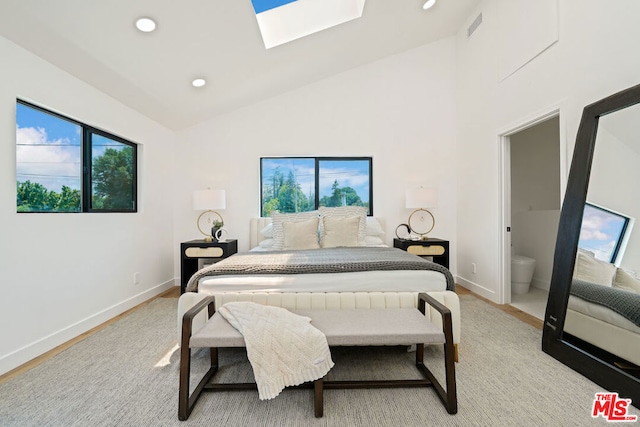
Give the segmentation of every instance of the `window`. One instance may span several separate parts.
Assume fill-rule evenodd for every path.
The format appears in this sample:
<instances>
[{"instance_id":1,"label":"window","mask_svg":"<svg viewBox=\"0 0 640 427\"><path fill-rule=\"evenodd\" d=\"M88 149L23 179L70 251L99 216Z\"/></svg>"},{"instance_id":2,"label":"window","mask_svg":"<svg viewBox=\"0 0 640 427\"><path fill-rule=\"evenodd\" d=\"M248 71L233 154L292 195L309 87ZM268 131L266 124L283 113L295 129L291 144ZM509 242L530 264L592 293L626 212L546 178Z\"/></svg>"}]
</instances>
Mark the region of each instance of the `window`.
<instances>
[{"instance_id":1,"label":"window","mask_svg":"<svg viewBox=\"0 0 640 427\"><path fill-rule=\"evenodd\" d=\"M315 210L320 206L332 207L339 206L364 206L368 208L368 214L372 216L372 157L290 157L282 158L261 158L261 216L269 216L272 211L277 210L281 212L299 212Z\"/></svg>"},{"instance_id":2,"label":"window","mask_svg":"<svg viewBox=\"0 0 640 427\"><path fill-rule=\"evenodd\" d=\"M16 156L17 212L137 212L137 145L131 142L24 101L16 100Z\"/></svg>"},{"instance_id":3,"label":"window","mask_svg":"<svg viewBox=\"0 0 640 427\"><path fill-rule=\"evenodd\" d=\"M586 202L585 205L578 247L593 253L597 259L611 263L615 263L618 257L623 255L621 249L624 238L629 226L630 218L601 207Z\"/></svg>"}]
</instances>

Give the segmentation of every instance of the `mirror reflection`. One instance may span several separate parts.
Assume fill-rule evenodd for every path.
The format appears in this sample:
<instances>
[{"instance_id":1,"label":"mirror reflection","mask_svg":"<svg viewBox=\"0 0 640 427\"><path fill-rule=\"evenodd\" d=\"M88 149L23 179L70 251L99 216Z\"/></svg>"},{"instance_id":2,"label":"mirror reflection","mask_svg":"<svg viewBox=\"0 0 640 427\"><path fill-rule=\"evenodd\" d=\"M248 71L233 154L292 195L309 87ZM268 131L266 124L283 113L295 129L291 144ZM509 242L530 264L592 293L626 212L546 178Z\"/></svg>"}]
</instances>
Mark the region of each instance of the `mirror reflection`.
<instances>
[{"instance_id":1,"label":"mirror reflection","mask_svg":"<svg viewBox=\"0 0 640 427\"><path fill-rule=\"evenodd\" d=\"M640 180L640 105L635 105L600 117L598 127L587 195L587 202L585 206L564 327L565 339L572 340L582 347L635 376L640 378L640 280L640 230L636 229L635 222L640 216L640 198L637 193Z\"/></svg>"}]
</instances>

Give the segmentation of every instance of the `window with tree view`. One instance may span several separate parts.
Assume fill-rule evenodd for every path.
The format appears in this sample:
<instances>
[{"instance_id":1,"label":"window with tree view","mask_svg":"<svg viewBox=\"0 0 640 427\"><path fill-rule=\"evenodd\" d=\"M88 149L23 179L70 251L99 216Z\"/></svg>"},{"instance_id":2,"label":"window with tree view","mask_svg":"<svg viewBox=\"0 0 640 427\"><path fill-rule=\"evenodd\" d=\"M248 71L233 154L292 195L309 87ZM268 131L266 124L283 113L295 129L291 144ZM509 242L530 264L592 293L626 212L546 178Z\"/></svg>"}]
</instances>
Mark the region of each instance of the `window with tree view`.
<instances>
[{"instance_id":1,"label":"window with tree view","mask_svg":"<svg viewBox=\"0 0 640 427\"><path fill-rule=\"evenodd\" d=\"M299 212L315 210L320 206L330 207L345 206L363 206L368 208L368 214L372 216L372 158L368 157L285 157L277 158L261 158L261 216L269 216L272 211L289 212Z\"/></svg>"},{"instance_id":2,"label":"window with tree view","mask_svg":"<svg viewBox=\"0 0 640 427\"><path fill-rule=\"evenodd\" d=\"M17 212L137 212L137 207L137 145L131 142L18 99L16 106L16 156Z\"/></svg>"}]
</instances>

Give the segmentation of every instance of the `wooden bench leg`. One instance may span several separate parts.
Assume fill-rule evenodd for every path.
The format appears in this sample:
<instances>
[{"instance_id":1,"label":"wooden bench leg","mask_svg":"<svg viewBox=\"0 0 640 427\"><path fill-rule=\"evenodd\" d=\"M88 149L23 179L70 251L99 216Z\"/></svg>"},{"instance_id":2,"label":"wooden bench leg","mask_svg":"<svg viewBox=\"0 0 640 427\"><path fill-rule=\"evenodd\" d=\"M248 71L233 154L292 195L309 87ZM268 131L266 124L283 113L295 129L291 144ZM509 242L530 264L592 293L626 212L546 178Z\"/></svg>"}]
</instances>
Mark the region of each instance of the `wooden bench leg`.
<instances>
[{"instance_id":1,"label":"wooden bench leg","mask_svg":"<svg viewBox=\"0 0 640 427\"><path fill-rule=\"evenodd\" d=\"M444 351L445 359L446 385L446 391L436 379L429 369L424 364L423 359L423 345L418 344L418 347L422 347L416 354L416 364L419 368L432 383L434 388L447 410L451 414L456 414L458 409L457 404L457 395L455 373L455 363L457 359L457 347L453 342L453 331L451 313L449 309L427 294L421 293L419 296L419 309L424 315L425 311L425 304L427 303L437 310L442 315L443 331L445 336Z\"/></svg>"},{"instance_id":2,"label":"wooden bench leg","mask_svg":"<svg viewBox=\"0 0 640 427\"><path fill-rule=\"evenodd\" d=\"M445 343L445 353L446 391L432 373L426 366L423 359L424 349L424 344L417 344L416 355L416 365L426 378L430 381L438 396L444 405L449 414L457 414L457 396L455 376L455 364L453 354L453 345L450 343Z\"/></svg>"},{"instance_id":3,"label":"wooden bench leg","mask_svg":"<svg viewBox=\"0 0 640 427\"><path fill-rule=\"evenodd\" d=\"M181 421L187 419L206 385L216 373L218 369L218 353L217 348L210 348L210 366L208 370L195 388L192 394L190 394L191 357L192 353L191 349L189 345L192 332L193 320L196 314L207 307L209 319L214 314L214 297L208 297L197 304L184 314L182 322L182 328L180 358L178 417Z\"/></svg>"},{"instance_id":4,"label":"wooden bench leg","mask_svg":"<svg viewBox=\"0 0 640 427\"><path fill-rule=\"evenodd\" d=\"M314 381L314 403L315 417L323 417L323 377Z\"/></svg>"},{"instance_id":5,"label":"wooden bench leg","mask_svg":"<svg viewBox=\"0 0 640 427\"><path fill-rule=\"evenodd\" d=\"M186 349L181 349L179 388L179 401L178 416L179 420L183 421L187 419L191 413L205 386L209 383L216 373L218 369L218 348L209 348L210 356L211 366L201 379L190 396L189 390L191 363L191 349L187 347Z\"/></svg>"}]
</instances>

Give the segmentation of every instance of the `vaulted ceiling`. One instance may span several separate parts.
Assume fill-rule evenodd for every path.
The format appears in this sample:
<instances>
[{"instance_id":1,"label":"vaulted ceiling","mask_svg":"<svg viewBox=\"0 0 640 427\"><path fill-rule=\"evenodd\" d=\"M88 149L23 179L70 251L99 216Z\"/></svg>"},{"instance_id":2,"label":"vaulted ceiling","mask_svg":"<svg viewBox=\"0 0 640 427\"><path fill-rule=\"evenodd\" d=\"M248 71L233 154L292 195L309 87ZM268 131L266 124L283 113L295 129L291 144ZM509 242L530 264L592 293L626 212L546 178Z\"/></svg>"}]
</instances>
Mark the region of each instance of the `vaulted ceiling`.
<instances>
[{"instance_id":1,"label":"vaulted ceiling","mask_svg":"<svg viewBox=\"0 0 640 427\"><path fill-rule=\"evenodd\" d=\"M474 12L480 0L441 0L430 10L422 10L423 0L368 0L360 18L267 50L261 38L251 0L120 0L98 1L76 0L1 0L0 5L0 35L12 41L163 125L176 130L353 68L454 34ZM153 33L140 33L133 24L140 16L150 16L159 24ZM190 82L197 77L206 78L207 85L195 89Z\"/></svg>"}]
</instances>

